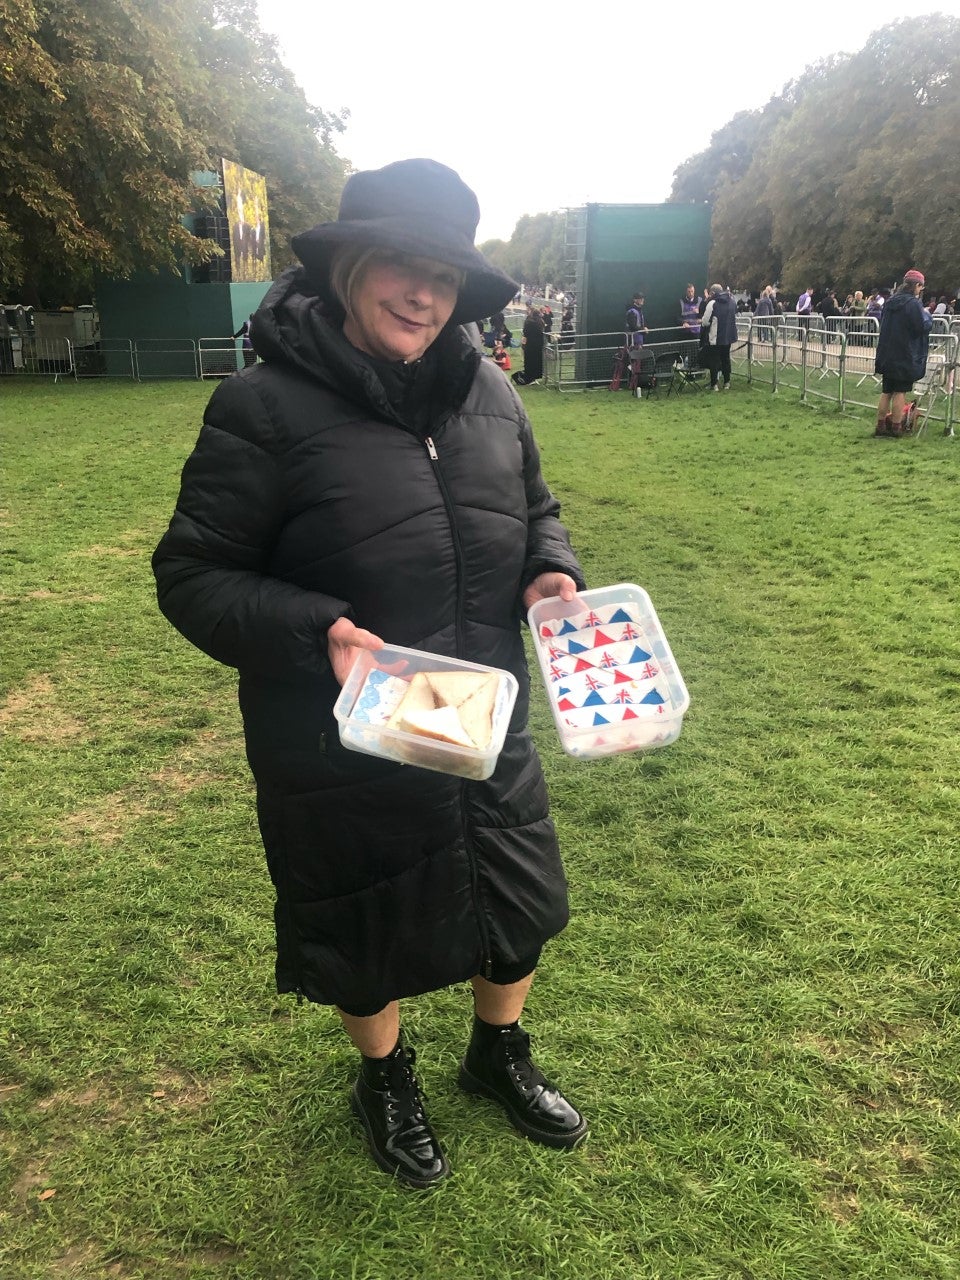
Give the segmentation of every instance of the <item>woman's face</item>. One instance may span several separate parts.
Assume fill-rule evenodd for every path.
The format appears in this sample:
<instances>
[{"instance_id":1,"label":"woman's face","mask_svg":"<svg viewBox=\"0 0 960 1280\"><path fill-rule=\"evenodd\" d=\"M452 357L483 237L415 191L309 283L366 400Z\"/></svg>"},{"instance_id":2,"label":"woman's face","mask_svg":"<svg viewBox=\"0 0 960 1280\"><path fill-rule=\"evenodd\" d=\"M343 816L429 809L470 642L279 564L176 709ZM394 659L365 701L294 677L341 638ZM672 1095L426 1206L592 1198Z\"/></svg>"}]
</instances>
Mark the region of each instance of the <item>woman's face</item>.
<instances>
[{"instance_id":1,"label":"woman's face","mask_svg":"<svg viewBox=\"0 0 960 1280\"><path fill-rule=\"evenodd\" d=\"M379 359L408 362L420 359L452 315L463 276L457 269L427 258L385 253L371 261L353 292L351 310L344 323L343 334L355 347Z\"/></svg>"}]
</instances>

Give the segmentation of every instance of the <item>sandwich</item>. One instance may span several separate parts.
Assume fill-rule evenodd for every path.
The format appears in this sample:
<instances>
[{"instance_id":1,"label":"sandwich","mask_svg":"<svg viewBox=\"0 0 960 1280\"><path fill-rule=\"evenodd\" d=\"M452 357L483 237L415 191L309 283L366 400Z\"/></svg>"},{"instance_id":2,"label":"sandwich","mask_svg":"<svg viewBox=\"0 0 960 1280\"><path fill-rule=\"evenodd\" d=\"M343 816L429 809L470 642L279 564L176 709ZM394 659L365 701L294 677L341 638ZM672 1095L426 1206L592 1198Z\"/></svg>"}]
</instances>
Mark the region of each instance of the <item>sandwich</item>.
<instances>
[{"instance_id":1,"label":"sandwich","mask_svg":"<svg viewBox=\"0 0 960 1280\"><path fill-rule=\"evenodd\" d=\"M493 733L493 717L501 678L494 672L418 672L411 678L406 692L387 723L388 727L464 747L482 750L488 746Z\"/></svg>"}]
</instances>

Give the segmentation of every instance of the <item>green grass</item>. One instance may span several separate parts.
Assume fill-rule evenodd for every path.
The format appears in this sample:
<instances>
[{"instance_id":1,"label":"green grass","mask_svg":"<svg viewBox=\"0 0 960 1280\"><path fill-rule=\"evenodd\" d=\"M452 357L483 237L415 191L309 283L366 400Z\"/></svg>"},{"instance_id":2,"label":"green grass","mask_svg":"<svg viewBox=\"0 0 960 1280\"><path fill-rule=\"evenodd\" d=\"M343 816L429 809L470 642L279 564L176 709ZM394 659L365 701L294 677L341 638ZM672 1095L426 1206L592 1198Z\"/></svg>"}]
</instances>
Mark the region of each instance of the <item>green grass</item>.
<instances>
[{"instance_id":1,"label":"green grass","mask_svg":"<svg viewBox=\"0 0 960 1280\"><path fill-rule=\"evenodd\" d=\"M466 988L429 995L404 1009L434 1121L457 1176L426 1197L393 1185L369 1163L346 1101L354 1057L331 1011L279 999L272 990L271 894L258 843L231 675L191 649L156 612L147 557L167 522L209 386L18 385L0 388L4 475L3 891L0 897L0 1143L5 1167L0 1216L0 1274L7 1280L116 1277L123 1280L432 1280L545 1277L609 1280L946 1280L960 1276L960 1058L958 502L958 446L938 436L874 440L871 420L803 407L761 389L637 402L624 394L525 392L552 483L593 586L635 580L650 590L693 698L680 741L660 753L578 763L560 753L541 694L534 719L570 874L574 919L546 952L526 1017L544 1063L593 1121L590 1142L567 1156L523 1142L488 1105L458 1096L454 1071L470 1018Z\"/></svg>"}]
</instances>

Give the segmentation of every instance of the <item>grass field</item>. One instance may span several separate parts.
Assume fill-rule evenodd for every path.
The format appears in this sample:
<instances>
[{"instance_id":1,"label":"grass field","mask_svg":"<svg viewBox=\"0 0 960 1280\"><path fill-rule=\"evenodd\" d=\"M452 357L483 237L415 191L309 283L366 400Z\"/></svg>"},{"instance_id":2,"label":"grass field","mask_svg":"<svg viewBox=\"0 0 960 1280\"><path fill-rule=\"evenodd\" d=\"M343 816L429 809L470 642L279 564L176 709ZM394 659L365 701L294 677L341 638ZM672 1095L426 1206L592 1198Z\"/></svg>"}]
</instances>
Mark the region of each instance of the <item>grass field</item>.
<instances>
[{"instance_id":1,"label":"grass field","mask_svg":"<svg viewBox=\"0 0 960 1280\"><path fill-rule=\"evenodd\" d=\"M740 387L727 395L636 401L623 394L526 392L550 479L593 586L635 580L650 590L693 698L680 741L662 752L580 764L560 753L541 694L535 720L571 881L573 922L546 952L527 1018L543 1062L593 1122L589 1143L566 1156L520 1140L489 1106L457 1094L455 1069L470 1019L466 988L425 997L404 1009L434 1121L457 1175L437 1193L419 1196L390 1183L369 1161L346 1101L354 1057L331 1011L277 998L272 987L271 896L257 838L231 673L191 649L156 612L148 557L166 523L210 387L199 385L18 385L0 388L3 465L3 833L0 958L2 988L0 1274L4 1280L493 1280L953 1280L960 1275L960 792L959 447L934 434L915 441L872 438L872 416L841 417Z\"/></svg>"}]
</instances>

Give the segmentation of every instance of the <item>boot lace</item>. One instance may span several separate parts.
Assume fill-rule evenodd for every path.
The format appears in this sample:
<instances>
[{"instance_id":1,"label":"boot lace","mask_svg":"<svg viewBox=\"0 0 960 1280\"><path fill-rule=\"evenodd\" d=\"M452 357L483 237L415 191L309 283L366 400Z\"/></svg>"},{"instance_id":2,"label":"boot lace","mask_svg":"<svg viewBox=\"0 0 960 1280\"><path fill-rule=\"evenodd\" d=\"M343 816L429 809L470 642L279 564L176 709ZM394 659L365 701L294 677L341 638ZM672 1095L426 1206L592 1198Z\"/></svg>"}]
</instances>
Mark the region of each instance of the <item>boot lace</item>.
<instances>
[{"instance_id":1,"label":"boot lace","mask_svg":"<svg viewBox=\"0 0 960 1280\"><path fill-rule=\"evenodd\" d=\"M528 1033L518 1026L504 1035L503 1041L506 1065L508 1070L515 1081L525 1093L539 1086L549 1088L547 1080L530 1056L530 1038Z\"/></svg>"},{"instance_id":2,"label":"boot lace","mask_svg":"<svg viewBox=\"0 0 960 1280\"><path fill-rule=\"evenodd\" d=\"M416 1051L412 1048L407 1048L401 1057L391 1064L391 1072L385 1092L386 1096L386 1109L391 1118L398 1123L412 1122L418 1125L425 1125L426 1121L423 1108L424 1095L421 1090L413 1069L416 1059Z\"/></svg>"}]
</instances>

